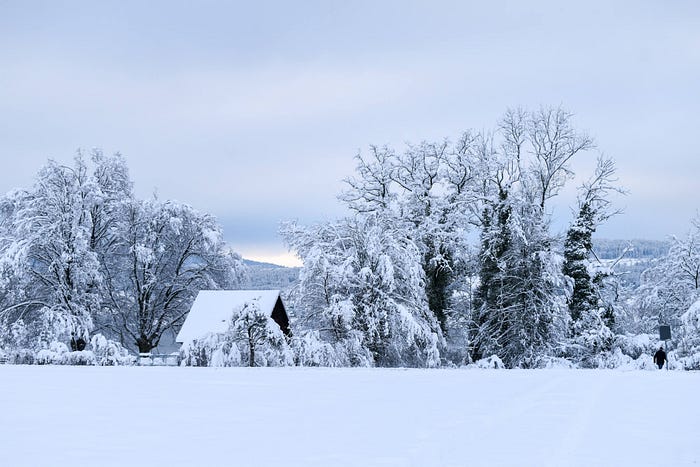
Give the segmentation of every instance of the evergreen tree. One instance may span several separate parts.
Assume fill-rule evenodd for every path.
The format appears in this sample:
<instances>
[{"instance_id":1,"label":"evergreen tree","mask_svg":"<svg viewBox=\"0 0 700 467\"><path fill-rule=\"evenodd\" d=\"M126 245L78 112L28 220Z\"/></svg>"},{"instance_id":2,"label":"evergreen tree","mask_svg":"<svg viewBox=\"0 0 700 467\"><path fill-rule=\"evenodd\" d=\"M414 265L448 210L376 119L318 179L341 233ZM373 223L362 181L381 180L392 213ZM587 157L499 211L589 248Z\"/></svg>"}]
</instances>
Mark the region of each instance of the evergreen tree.
<instances>
[{"instance_id":1,"label":"evergreen tree","mask_svg":"<svg viewBox=\"0 0 700 467\"><path fill-rule=\"evenodd\" d=\"M595 229L593 214L589 203L584 203L580 208L577 216L572 225L567 232L564 248L564 256L565 260L562 272L573 280L573 288L569 302L569 312L574 323L580 321L583 314L592 309L597 308L598 298L593 281L588 269L592 246L592 235Z\"/></svg>"},{"instance_id":2,"label":"evergreen tree","mask_svg":"<svg viewBox=\"0 0 700 467\"><path fill-rule=\"evenodd\" d=\"M473 344L475 358L496 354L510 367L537 365L540 357L551 355L560 340L564 318L563 283L560 254L553 250L554 241L549 229L548 200L557 195L572 174L568 164L573 156L592 147L592 141L586 136L575 132L571 126L569 114L560 109L542 109L537 112L513 110L507 112L499 127L502 142L496 169L486 181L493 187L486 191L487 206L486 219L482 224L481 283L476 296L478 305Z\"/></svg>"},{"instance_id":3,"label":"evergreen tree","mask_svg":"<svg viewBox=\"0 0 700 467\"><path fill-rule=\"evenodd\" d=\"M509 227L511 212L507 192L504 188L500 186L498 194L498 203L493 207L485 208L482 222L481 243L481 250L479 256L480 269L479 274L480 281L475 296L475 314L476 318L471 331L472 352L471 359L476 360L497 352L502 346L494 336L504 336L509 322L506 318L505 314L509 306L506 299L505 288L508 281L507 272L508 266L505 261L505 256L511 245L511 233Z\"/></svg>"},{"instance_id":4,"label":"evergreen tree","mask_svg":"<svg viewBox=\"0 0 700 467\"><path fill-rule=\"evenodd\" d=\"M610 191L623 192L615 184L615 166L610 158L600 157L598 162L594 176L582 186L580 190L577 215L567 232L564 248L564 258L563 273L570 279L571 291L568 301L571 345L568 351L570 356L586 365L591 365L592 359L601 352L609 350L612 344L614 319L614 304L603 301L606 276L610 274L595 267L591 259L593 252L592 236L599 224L616 213L610 210Z\"/></svg>"}]
</instances>

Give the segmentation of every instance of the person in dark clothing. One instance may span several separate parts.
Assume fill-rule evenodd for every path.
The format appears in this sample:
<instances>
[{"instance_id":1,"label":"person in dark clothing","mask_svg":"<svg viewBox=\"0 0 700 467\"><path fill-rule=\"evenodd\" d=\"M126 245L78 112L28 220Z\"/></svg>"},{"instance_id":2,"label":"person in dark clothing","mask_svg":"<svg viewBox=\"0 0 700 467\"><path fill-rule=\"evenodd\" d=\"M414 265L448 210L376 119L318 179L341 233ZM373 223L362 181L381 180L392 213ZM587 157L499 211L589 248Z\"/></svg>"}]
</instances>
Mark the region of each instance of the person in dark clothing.
<instances>
[{"instance_id":1,"label":"person in dark clothing","mask_svg":"<svg viewBox=\"0 0 700 467\"><path fill-rule=\"evenodd\" d=\"M659 369L663 368L664 364L667 360L666 354L661 346L658 351L654 354L654 363L657 364Z\"/></svg>"}]
</instances>

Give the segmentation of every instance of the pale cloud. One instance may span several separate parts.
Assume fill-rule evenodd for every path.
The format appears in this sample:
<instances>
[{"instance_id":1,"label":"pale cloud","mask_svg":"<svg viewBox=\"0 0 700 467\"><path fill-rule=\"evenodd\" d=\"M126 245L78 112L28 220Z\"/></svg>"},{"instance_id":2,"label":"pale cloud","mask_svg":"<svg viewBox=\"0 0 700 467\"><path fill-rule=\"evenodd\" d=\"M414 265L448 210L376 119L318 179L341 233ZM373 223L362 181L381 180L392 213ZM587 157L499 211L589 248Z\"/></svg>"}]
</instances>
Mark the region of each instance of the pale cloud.
<instances>
[{"instance_id":1,"label":"pale cloud","mask_svg":"<svg viewBox=\"0 0 700 467\"><path fill-rule=\"evenodd\" d=\"M301 120L322 119L338 115L348 116L367 111L373 107L409 97L416 99L431 80L429 72L400 65L387 68L331 65L312 63L281 64L235 70L192 70L159 76L124 73L119 67L91 70L91 63L35 62L22 61L18 63L5 63L0 78L3 107L17 110L27 106L64 109L68 115L75 114L117 122L121 125L146 125L150 128L194 128L199 130L203 127L238 129L263 125L273 126Z\"/></svg>"}]
</instances>

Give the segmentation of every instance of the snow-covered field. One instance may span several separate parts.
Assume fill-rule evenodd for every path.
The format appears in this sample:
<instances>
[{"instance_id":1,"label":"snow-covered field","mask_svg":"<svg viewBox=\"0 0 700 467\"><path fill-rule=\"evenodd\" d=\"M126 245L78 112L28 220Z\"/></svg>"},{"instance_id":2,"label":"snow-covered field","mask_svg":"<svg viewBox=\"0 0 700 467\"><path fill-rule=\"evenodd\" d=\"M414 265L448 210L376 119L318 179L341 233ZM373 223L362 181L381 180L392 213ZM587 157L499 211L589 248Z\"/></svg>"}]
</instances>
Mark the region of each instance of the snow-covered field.
<instances>
[{"instance_id":1,"label":"snow-covered field","mask_svg":"<svg viewBox=\"0 0 700 467\"><path fill-rule=\"evenodd\" d=\"M665 466L674 467L700 464L700 372L546 370L522 371L486 370L422 370L249 368L48 367L0 365L0 466L325 466Z\"/></svg>"}]
</instances>

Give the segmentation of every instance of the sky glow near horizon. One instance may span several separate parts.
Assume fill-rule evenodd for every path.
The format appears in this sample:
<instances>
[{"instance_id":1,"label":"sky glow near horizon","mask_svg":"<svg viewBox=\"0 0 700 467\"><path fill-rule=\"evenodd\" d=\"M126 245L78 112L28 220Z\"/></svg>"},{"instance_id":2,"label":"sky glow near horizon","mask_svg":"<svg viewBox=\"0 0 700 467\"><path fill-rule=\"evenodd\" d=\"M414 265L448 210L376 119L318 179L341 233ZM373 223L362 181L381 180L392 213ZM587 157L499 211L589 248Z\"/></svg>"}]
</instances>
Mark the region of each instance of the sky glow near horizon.
<instances>
[{"instance_id":1,"label":"sky glow near horizon","mask_svg":"<svg viewBox=\"0 0 700 467\"><path fill-rule=\"evenodd\" d=\"M371 144L402 147L404 143L457 137L466 129L492 129L507 107L563 106L575 114L574 125L594 137L600 150L616 159L620 181L630 194L615 201L625 212L598 229L603 237L662 239L671 234L684 235L698 209L700 150L694 140L700 119L700 2L594 1L571 5L553 1L439 2L265 2L252 4L219 2L22 2L0 1L0 193L29 185L48 157L69 164L78 148L100 147L107 153L119 151L126 156L138 195L176 199L218 216L228 242L246 258L294 264L277 233L279 221L320 222L346 214L336 197L355 165L353 157ZM555 226L565 227L576 181L554 208ZM591 171L596 152L575 163L582 179Z\"/></svg>"}]
</instances>

